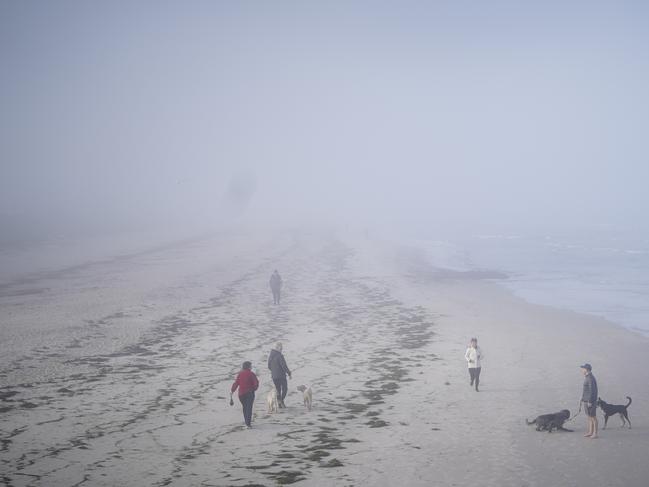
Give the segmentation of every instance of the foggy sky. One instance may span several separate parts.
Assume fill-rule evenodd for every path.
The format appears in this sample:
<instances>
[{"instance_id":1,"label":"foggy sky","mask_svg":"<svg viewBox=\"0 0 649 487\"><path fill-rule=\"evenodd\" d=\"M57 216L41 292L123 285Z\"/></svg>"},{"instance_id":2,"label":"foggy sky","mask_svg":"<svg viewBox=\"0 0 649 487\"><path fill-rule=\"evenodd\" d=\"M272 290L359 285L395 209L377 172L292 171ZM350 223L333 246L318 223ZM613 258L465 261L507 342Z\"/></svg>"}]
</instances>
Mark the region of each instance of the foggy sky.
<instances>
[{"instance_id":1,"label":"foggy sky","mask_svg":"<svg viewBox=\"0 0 649 487\"><path fill-rule=\"evenodd\" d=\"M77 222L100 221L110 225L187 220L213 222L218 212L229 211L226 200L234 181L249 181L252 188L246 217L282 222L298 219L361 222L523 224L621 223L646 227L649 106L649 11L641 2L453 2L37 2L2 1L0 7L0 211L5 218L34 218Z\"/></svg>"}]
</instances>

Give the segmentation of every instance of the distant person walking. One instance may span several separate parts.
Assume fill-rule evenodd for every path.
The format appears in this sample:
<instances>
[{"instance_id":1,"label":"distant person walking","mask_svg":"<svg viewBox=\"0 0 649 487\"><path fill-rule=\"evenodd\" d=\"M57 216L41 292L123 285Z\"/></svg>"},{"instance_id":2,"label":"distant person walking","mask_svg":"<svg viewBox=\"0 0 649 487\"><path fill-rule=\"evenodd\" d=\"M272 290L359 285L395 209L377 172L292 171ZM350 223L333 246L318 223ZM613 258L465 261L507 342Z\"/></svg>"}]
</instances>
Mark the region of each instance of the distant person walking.
<instances>
[{"instance_id":1,"label":"distant person walking","mask_svg":"<svg viewBox=\"0 0 649 487\"><path fill-rule=\"evenodd\" d=\"M584 437L594 439L598 438L598 422L596 412L597 407L598 391L597 381L592 373L592 366L588 363L580 366L584 379L581 401L588 419L588 429Z\"/></svg>"},{"instance_id":2,"label":"distant person walking","mask_svg":"<svg viewBox=\"0 0 649 487\"><path fill-rule=\"evenodd\" d=\"M251 370L252 365L250 361L245 361L242 366L242 370L238 374L231 388L231 396L238 388L239 392L238 394L243 410L244 420L247 428L251 428L252 414L255 392L258 389L259 383L257 376Z\"/></svg>"},{"instance_id":3,"label":"distant person walking","mask_svg":"<svg viewBox=\"0 0 649 487\"><path fill-rule=\"evenodd\" d=\"M475 391L479 393L479 386L481 367L481 360L485 357L477 342L477 338L471 338L470 342L465 354L465 358L467 361L470 378L470 384L472 387L475 383Z\"/></svg>"},{"instance_id":4,"label":"distant person walking","mask_svg":"<svg viewBox=\"0 0 649 487\"><path fill-rule=\"evenodd\" d=\"M282 342L277 342L269 354L268 363L268 367L271 372L271 376L277 392L278 404L280 408L285 408L284 400L287 394L287 390L288 386L287 381L287 374L290 379L291 377L291 372L288 367L282 352Z\"/></svg>"},{"instance_id":5,"label":"distant person walking","mask_svg":"<svg viewBox=\"0 0 649 487\"><path fill-rule=\"evenodd\" d=\"M277 270L274 270L270 278L269 284L273 295L274 304L280 304L280 294L283 281Z\"/></svg>"}]
</instances>

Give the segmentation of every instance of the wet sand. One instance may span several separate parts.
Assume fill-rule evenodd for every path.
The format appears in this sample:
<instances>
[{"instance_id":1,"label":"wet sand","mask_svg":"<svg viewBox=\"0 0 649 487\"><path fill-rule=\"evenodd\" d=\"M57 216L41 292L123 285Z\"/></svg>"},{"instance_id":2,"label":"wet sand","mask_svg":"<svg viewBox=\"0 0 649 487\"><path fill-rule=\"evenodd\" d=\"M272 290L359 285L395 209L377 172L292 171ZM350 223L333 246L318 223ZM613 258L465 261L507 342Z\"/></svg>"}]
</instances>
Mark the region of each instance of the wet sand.
<instances>
[{"instance_id":1,"label":"wet sand","mask_svg":"<svg viewBox=\"0 0 649 487\"><path fill-rule=\"evenodd\" d=\"M470 482L496 486L597 485L642 486L649 475L649 465L642 460L649 446L648 373L641 368L649 341L599 319L524 303L488 279L498 273L454 273L428 267L417 252L373 241L312 234L259 242L195 242L180 248L164 248L29 281L33 293L4 287L2 298L2 337L0 479L5 485L284 485L463 485ZM538 433L523 420L564 408L576 412L582 382L577 365L589 360L600 383L600 395L611 403L622 403L628 394L635 400L629 411L634 429L621 429L615 417L598 440L583 439L584 414L569 425L576 433ZM281 339L289 366L293 369L286 409L269 416L264 398L271 382L265 362L271 345ZM261 382L254 409L253 430L245 430L239 405L228 406L230 384L243 360L251 360ZM463 355L468 337L477 335L486 353L480 394L470 389ZM282 304L275 307L266 281L276 267L285 279ZM295 387L310 384L314 395L314 410L307 412Z\"/></svg>"}]
</instances>

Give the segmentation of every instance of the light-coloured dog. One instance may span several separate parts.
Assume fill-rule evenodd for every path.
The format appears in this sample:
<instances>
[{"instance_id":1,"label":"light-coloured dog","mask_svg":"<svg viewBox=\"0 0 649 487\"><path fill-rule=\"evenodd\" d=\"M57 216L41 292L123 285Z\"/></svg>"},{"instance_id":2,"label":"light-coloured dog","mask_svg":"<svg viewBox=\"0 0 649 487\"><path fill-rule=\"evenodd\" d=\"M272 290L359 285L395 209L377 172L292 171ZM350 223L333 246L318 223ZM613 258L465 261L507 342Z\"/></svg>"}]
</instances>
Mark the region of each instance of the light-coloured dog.
<instances>
[{"instance_id":1,"label":"light-coloured dog","mask_svg":"<svg viewBox=\"0 0 649 487\"><path fill-rule=\"evenodd\" d=\"M267 400L268 409L268 413L278 412L279 407L278 403L277 392L275 387L272 387L270 391L268 392L266 400Z\"/></svg>"},{"instance_id":2,"label":"light-coloured dog","mask_svg":"<svg viewBox=\"0 0 649 487\"><path fill-rule=\"evenodd\" d=\"M312 391L311 387L308 387L304 385L297 386L297 390L303 393L303 398L304 404L307 408L310 411L312 407Z\"/></svg>"}]
</instances>

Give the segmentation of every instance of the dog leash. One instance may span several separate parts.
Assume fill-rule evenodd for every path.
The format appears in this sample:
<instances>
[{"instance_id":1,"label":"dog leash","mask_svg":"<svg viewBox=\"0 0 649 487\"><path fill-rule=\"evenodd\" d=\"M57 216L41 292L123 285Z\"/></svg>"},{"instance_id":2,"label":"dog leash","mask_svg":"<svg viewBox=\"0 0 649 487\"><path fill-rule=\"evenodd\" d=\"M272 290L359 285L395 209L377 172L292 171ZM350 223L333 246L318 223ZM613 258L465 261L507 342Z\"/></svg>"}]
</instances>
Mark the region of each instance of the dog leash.
<instances>
[{"instance_id":1,"label":"dog leash","mask_svg":"<svg viewBox=\"0 0 649 487\"><path fill-rule=\"evenodd\" d=\"M582 401L580 401L579 406L578 412L571 418L567 421L572 421L581 413L582 407Z\"/></svg>"}]
</instances>

